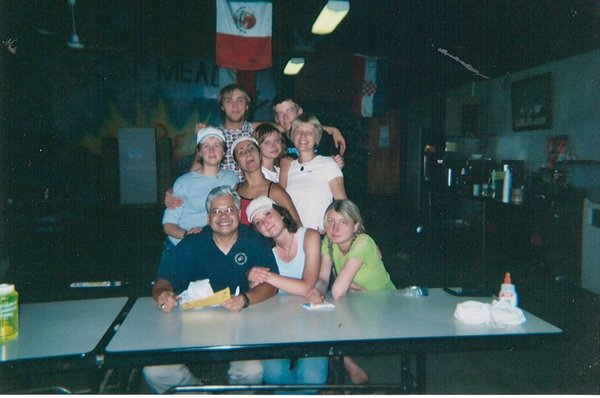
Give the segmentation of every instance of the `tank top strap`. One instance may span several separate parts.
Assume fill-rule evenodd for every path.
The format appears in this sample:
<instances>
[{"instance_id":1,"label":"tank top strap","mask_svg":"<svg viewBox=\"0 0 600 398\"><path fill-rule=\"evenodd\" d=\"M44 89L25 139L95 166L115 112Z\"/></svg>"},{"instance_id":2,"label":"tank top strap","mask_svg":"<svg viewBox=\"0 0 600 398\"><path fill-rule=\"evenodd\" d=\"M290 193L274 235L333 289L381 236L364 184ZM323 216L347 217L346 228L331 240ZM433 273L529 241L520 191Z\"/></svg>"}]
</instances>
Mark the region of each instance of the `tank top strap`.
<instances>
[{"instance_id":1,"label":"tank top strap","mask_svg":"<svg viewBox=\"0 0 600 398\"><path fill-rule=\"evenodd\" d=\"M236 183L234 189L239 195L242 200L245 200L249 202L253 200L253 198L249 198L245 197L239 193L239 190L241 183Z\"/></svg>"},{"instance_id":2,"label":"tank top strap","mask_svg":"<svg viewBox=\"0 0 600 398\"><path fill-rule=\"evenodd\" d=\"M271 188L273 184L273 182L270 182L268 188L267 197L270 197Z\"/></svg>"}]
</instances>

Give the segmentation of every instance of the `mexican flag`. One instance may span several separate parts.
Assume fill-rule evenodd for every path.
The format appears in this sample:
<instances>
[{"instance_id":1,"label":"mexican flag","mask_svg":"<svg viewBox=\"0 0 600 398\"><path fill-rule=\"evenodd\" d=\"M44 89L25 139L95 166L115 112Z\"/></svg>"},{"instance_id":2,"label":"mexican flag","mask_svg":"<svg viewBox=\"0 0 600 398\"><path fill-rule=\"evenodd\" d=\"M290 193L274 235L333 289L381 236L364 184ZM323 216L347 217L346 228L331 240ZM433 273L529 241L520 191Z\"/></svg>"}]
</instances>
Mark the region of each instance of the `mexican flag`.
<instances>
[{"instance_id":1,"label":"mexican flag","mask_svg":"<svg viewBox=\"0 0 600 398\"><path fill-rule=\"evenodd\" d=\"M268 68L272 66L272 2L263 0L238 1L216 0L216 63L222 67L240 70L259 70Z\"/></svg>"}]
</instances>

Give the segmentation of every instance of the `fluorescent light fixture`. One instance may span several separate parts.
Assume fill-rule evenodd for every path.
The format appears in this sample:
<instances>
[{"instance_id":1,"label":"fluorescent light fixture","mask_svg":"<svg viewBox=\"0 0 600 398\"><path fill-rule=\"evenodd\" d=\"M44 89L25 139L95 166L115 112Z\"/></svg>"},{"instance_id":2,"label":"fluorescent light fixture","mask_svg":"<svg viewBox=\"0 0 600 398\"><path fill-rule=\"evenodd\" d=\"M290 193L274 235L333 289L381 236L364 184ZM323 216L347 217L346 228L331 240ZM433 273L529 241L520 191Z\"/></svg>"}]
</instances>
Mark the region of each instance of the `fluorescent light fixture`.
<instances>
[{"instance_id":1,"label":"fluorescent light fixture","mask_svg":"<svg viewBox=\"0 0 600 398\"><path fill-rule=\"evenodd\" d=\"M303 67L305 62L305 59L301 57L297 57L295 58L291 58L288 62L284 69L284 74L287 75L294 75L298 74Z\"/></svg>"},{"instance_id":2,"label":"fluorescent light fixture","mask_svg":"<svg viewBox=\"0 0 600 398\"><path fill-rule=\"evenodd\" d=\"M349 12L350 6L349 1L344 1L330 0L324 7L312 27L312 33L322 35L331 33Z\"/></svg>"}]
</instances>

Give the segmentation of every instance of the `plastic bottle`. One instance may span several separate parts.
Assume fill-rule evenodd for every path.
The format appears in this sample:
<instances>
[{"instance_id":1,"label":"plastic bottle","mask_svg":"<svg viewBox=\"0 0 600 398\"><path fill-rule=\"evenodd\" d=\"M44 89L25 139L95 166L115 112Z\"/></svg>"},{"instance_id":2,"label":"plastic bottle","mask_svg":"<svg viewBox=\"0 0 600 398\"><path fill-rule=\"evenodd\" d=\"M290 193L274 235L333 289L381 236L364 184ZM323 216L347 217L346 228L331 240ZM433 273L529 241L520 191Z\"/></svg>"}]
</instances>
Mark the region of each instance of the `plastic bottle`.
<instances>
[{"instance_id":1,"label":"plastic bottle","mask_svg":"<svg viewBox=\"0 0 600 398\"><path fill-rule=\"evenodd\" d=\"M516 291L515 285L511 283L511 278L510 273L506 272L504 277L504 281L501 285L501 288L499 293L499 297L500 301L508 301L512 306L517 307L518 305L518 297Z\"/></svg>"},{"instance_id":2,"label":"plastic bottle","mask_svg":"<svg viewBox=\"0 0 600 398\"><path fill-rule=\"evenodd\" d=\"M18 335L19 324L18 315L18 294L13 284L0 284L0 343L15 339Z\"/></svg>"},{"instance_id":3,"label":"plastic bottle","mask_svg":"<svg viewBox=\"0 0 600 398\"><path fill-rule=\"evenodd\" d=\"M504 173L503 185L502 196L502 202L505 203L509 203L511 202L512 180L512 171L509 165L505 164L503 167Z\"/></svg>"},{"instance_id":4,"label":"plastic bottle","mask_svg":"<svg viewBox=\"0 0 600 398\"><path fill-rule=\"evenodd\" d=\"M498 193L500 189L499 180L500 180L502 176L502 172L497 171L494 169L491 174L491 184L490 182L491 195L489 195L493 198L497 198Z\"/></svg>"}]
</instances>

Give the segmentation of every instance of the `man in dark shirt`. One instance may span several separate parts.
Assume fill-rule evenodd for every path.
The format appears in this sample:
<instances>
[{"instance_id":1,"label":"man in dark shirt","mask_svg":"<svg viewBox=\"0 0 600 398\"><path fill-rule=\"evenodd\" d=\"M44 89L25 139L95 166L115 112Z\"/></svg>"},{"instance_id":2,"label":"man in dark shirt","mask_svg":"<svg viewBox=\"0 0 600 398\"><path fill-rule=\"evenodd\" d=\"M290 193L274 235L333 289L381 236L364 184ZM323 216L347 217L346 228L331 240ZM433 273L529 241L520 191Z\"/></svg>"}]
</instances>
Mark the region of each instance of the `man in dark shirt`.
<instances>
[{"instance_id":1,"label":"man in dark shirt","mask_svg":"<svg viewBox=\"0 0 600 398\"><path fill-rule=\"evenodd\" d=\"M272 107L274 120L285 129L286 144L288 155L297 158L298 154L296 149L290 137L291 124L295 118L303 113L303 108L291 97L285 94L275 96L272 102ZM345 141L338 130L331 127L324 126L324 131L328 134L323 134L320 142L315 151L317 155L329 156L333 157L340 167L343 168L344 162L342 157L346 147ZM327 129L333 130L332 133L327 131Z\"/></svg>"},{"instance_id":2,"label":"man in dark shirt","mask_svg":"<svg viewBox=\"0 0 600 398\"><path fill-rule=\"evenodd\" d=\"M268 267L274 274L279 272L269 242L259 234L240 224L240 196L228 186L213 188L207 197L206 204L209 225L200 233L186 236L175 248L172 256L160 264L155 283L152 290L152 297L161 311L170 312L179 305L178 294L188 286L190 282L203 279L209 279L214 292L229 287L231 293L238 290L241 294L230 298L220 305L231 312L238 312L250 305L261 302L275 295L278 290L271 285L266 283L249 286L247 272L255 266ZM161 393L174 386L200 383L185 365L152 366L144 368L144 376L151 389ZM230 384L260 384L262 380L262 366L259 361L235 361L230 364L229 377Z\"/></svg>"}]
</instances>

